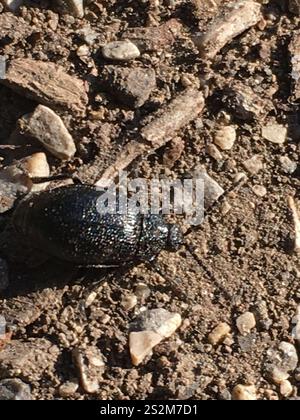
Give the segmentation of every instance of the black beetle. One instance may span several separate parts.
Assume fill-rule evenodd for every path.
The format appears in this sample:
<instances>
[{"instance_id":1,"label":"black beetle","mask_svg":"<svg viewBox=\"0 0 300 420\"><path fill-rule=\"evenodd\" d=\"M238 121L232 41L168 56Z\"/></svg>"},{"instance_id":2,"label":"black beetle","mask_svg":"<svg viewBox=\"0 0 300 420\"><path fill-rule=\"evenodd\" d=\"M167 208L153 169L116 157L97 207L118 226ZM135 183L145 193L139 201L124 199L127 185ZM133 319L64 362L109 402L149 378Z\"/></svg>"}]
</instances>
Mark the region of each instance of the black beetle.
<instances>
[{"instance_id":1,"label":"black beetle","mask_svg":"<svg viewBox=\"0 0 300 420\"><path fill-rule=\"evenodd\" d=\"M23 242L50 255L65 261L72 262L79 266L93 266L114 267L126 264L153 260L162 250L177 251L183 243L183 236L179 227L175 224L169 224L159 215L145 215L133 213L123 214L102 214L97 209L97 201L103 192L95 187L86 185L71 185L37 193L24 198L18 205L12 216L12 223Z\"/></svg>"}]
</instances>

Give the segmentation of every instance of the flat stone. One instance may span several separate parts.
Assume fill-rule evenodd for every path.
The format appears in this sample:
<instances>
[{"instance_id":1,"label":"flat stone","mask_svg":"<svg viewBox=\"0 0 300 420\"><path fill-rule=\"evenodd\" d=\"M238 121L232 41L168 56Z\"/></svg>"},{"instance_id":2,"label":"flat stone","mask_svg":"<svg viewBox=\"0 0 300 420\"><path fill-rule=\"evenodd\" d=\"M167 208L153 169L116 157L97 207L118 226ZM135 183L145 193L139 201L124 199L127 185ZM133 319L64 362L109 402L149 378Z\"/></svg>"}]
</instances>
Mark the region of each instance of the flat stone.
<instances>
[{"instance_id":1,"label":"flat stone","mask_svg":"<svg viewBox=\"0 0 300 420\"><path fill-rule=\"evenodd\" d=\"M38 140L52 154L59 159L64 160L69 160L76 154L76 147L73 139L59 116L49 108L42 105L39 105L32 114L24 115L19 121L19 125L22 132Z\"/></svg>"},{"instance_id":2,"label":"flat stone","mask_svg":"<svg viewBox=\"0 0 300 420\"><path fill-rule=\"evenodd\" d=\"M245 312L245 313L238 317L236 321L236 324L239 331L242 335L246 335L250 333L253 328L255 328L256 324L256 321L254 316L253 313L249 312Z\"/></svg>"},{"instance_id":3,"label":"flat stone","mask_svg":"<svg viewBox=\"0 0 300 420\"><path fill-rule=\"evenodd\" d=\"M113 95L119 101L125 105L133 109L141 107L149 98L153 90L156 86L156 77L154 69L140 68L131 68L111 66L107 66L105 70L101 75L101 83L106 91Z\"/></svg>"},{"instance_id":4,"label":"flat stone","mask_svg":"<svg viewBox=\"0 0 300 420\"><path fill-rule=\"evenodd\" d=\"M262 127L262 137L267 140L275 144L284 144L287 138L287 128L279 124L269 124L269 125Z\"/></svg>"},{"instance_id":5,"label":"flat stone","mask_svg":"<svg viewBox=\"0 0 300 420\"><path fill-rule=\"evenodd\" d=\"M182 320L180 315L176 313L171 313L162 308L159 309L147 310L140 315L131 325L131 331L129 337L129 346L132 362L134 366L138 365L148 356L152 353L152 349L163 340L169 337L178 329L181 324Z\"/></svg>"},{"instance_id":6,"label":"flat stone","mask_svg":"<svg viewBox=\"0 0 300 420\"><path fill-rule=\"evenodd\" d=\"M103 56L107 59L119 61L128 61L136 59L140 56L140 52L136 45L131 42L127 40L122 41L114 41L109 43L102 47L102 52Z\"/></svg>"},{"instance_id":7,"label":"flat stone","mask_svg":"<svg viewBox=\"0 0 300 420\"><path fill-rule=\"evenodd\" d=\"M1 381L0 382L0 400L32 400L30 386L21 380L17 378L13 378L11 379L5 379Z\"/></svg>"},{"instance_id":8,"label":"flat stone","mask_svg":"<svg viewBox=\"0 0 300 420\"><path fill-rule=\"evenodd\" d=\"M226 323L220 323L219 325L215 327L209 335L208 337L208 341L211 345L215 346L223 342L226 338L230 332L231 330L230 326Z\"/></svg>"},{"instance_id":9,"label":"flat stone","mask_svg":"<svg viewBox=\"0 0 300 420\"><path fill-rule=\"evenodd\" d=\"M0 82L13 90L17 93L37 102L53 109L58 109L64 111L67 109L81 115L85 114L85 109L88 102L88 98L84 82L74 76L68 75L62 67L50 62L45 62L21 58L19 59L11 60L6 71L6 78L0 80Z\"/></svg>"}]
</instances>

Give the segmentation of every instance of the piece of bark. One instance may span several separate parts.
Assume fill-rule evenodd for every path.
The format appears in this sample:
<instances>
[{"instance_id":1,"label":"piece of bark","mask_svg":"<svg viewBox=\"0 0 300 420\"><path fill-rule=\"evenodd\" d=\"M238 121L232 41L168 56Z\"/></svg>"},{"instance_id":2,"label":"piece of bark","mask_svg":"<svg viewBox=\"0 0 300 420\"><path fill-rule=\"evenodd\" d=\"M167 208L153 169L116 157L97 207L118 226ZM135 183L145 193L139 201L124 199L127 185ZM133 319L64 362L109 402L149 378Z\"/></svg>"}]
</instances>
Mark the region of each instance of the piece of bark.
<instances>
[{"instance_id":1,"label":"piece of bark","mask_svg":"<svg viewBox=\"0 0 300 420\"><path fill-rule=\"evenodd\" d=\"M63 160L69 160L76 154L76 149L74 141L60 117L53 111L49 108L42 105L39 105L32 114L28 114L22 117L19 121L20 128L23 133L36 139L43 144L45 148L57 158Z\"/></svg>"},{"instance_id":2,"label":"piece of bark","mask_svg":"<svg viewBox=\"0 0 300 420\"><path fill-rule=\"evenodd\" d=\"M78 114L84 114L88 99L83 81L73 76L68 75L63 68L52 63L47 63L30 59L16 59L11 61L7 69L6 75L5 79L0 80L0 82L20 94L39 103L54 109L64 110L68 109Z\"/></svg>"},{"instance_id":3,"label":"piece of bark","mask_svg":"<svg viewBox=\"0 0 300 420\"><path fill-rule=\"evenodd\" d=\"M117 66L107 66L102 73L100 82L103 89L115 97L119 101L130 108L134 109L143 106L145 102L149 99L151 93L156 86L156 78L155 71L152 69L119 67Z\"/></svg>"},{"instance_id":4,"label":"piece of bark","mask_svg":"<svg viewBox=\"0 0 300 420\"><path fill-rule=\"evenodd\" d=\"M300 33L299 31L295 33L294 33L289 47L290 55L291 55L292 73L291 75L293 80L293 87L294 99L297 100L300 98Z\"/></svg>"},{"instance_id":5,"label":"piece of bark","mask_svg":"<svg viewBox=\"0 0 300 420\"><path fill-rule=\"evenodd\" d=\"M252 90L252 88L239 81L235 81L224 89L225 96L223 100L227 107L233 111L237 117L243 120L263 119L273 107L271 101L267 99L263 99Z\"/></svg>"},{"instance_id":6,"label":"piece of bark","mask_svg":"<svg viewBox=\"0 0 300 420\"><path fill-rule=\"evenodd\" d=\"M261 8L260 4L251 0L243 0L229 3L222 11L212 22L205 34L193 36L193 40L200 52L201 57L207 59L213 59L222 48L236 37L258 23L262 19Z\"/></svg>"},{"instance_id":7,"label":"piece of bark","mask_svg":"<svg viewBox=\"0 0 300 420\"><path fill-rule=\"evenodd\" d=\"M159 148L163 146L175 136L176 132L184 127L198 116L203 110L205 103L203 94L198 90L190 88L179 95L174 99L149 123L141 130L139 141L135 140L130 141L124 148L116 160L103 174L99 180L94 185L102 187L109 185L110 181L114 179L118 176L119 172L123 170L133 162L138 156L147 155L152 153Z\"/></svg>"},{"instance_id":8,"label":"piece of bark","mask_svg":"<svg viewBox=\"0 0 300 420\"><path fill-rule=\"evenodd\" d=\"M182 32L182 26L179 21L173 18L168 21L160 26L156 27L136 27L127 29L122 35L122 39L127 39L134 43L138 48L141 52L150 51L157 51L165 48L172 45L175 41L177 36Z\"/></svg>"}]
</instances>

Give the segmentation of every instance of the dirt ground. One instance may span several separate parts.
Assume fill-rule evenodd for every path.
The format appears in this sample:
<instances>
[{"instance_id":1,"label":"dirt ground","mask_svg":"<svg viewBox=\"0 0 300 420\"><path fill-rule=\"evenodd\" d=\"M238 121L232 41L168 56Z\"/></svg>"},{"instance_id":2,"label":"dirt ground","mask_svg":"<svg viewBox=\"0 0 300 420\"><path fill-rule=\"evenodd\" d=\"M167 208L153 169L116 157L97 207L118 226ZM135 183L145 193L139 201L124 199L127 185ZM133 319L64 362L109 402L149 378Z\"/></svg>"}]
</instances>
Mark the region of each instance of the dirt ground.
<instances>
[{"instance_id":1,"label":"dirt ground","mask_svg":"<svg viewBox=\"0 0 300 420\"><path fill-rule=\"evenodd\" d=\"M184 142L184 150L174 166L167 167L164 158L167 148L161 148L149 157L136 160L130 168L130 175L150 178L158 174L181 178L201 164L226 191L240 172L248 174L248 181L237 191L232 194L206 218L201 228L192 232L189 238L206 269L199 265L184 249L174 254L162 252L157 261L164 278L142 265L121 273L76 269L54 261L35 268L27 268L18 257L30 258L31 251L12 241L0 250L1 256L9 263L10 283L0 302L0 312L8 320L13 342L17 339L22 353L24 344L43 349L47 345L46 369L41 373L39 356L35 360L37 367L7 368L0 355L0 378L17 377L30 385L33 399L231 399L235 385L254 385L258 399L297 398L300 378L298 371L292 368L286 378L292 386L291 392L286 392L270 377L267 367L282 341L297 345L292 336L293 322L300 299L299 285L300 269L299 258L293 251L294 226L286 197L299 194L299 167L292 173L285 172L280 158L285 156L298 165L300 128L298 104L292 100L291 64L288 48L293 32L299 28L300 18L288 12L286 1L268 1L264 6L264 24L252 27L223 48L212 63L200 59L198 51L191 40L192 35L207 28L215 12L208 8L198 9L192 1L160 1L155 9L149 1L104 1L88 2L83 19L57 14L50 1L32 1L19 12L34 32L28 37L13 35L16 41L0 46L0 52L10 59L24 57L57 63L90 85L87 117L74 117L67 111L59 113L76 142L77 153L73 161L63 164L48 154L52 174L64 172L73 173L91 184L122 149L141 122L184 89L187 77L200 82L200 89L205 90L206 104L203 114L176 135ZM108 63L101 55L101 46L109 41L118 39L127 27L162 24L172 18L179 19L184 29L174 44L162 51L148 52L126 65L154 68L158 86L143 107L134 110L126 108L98 86L97 77ZM172 336L155 347L152 355L137 367L132 366L128 347L129 325L143 307L164 309L181 314L183 321L181 326ZM74 349L84 353L97 348L103 356L104 365L99 390L89 394L81 385L65 396L61 390L63 384L78 381L78 371L74 362ZM226 99L223 86L234 80L248 86L264 101L272 101L266 116L241 120ZM19 117L33 110L36 104L0 84L0 144L8 145ZM215 132L224 115L236 129L237 138L232 149L223 151L219 161L209 155L207 146L212 144ZM271 143L262 137L261 130L271 120L288 127L288 139L282 144ZM1 148L3 167L43 147L27 143L16 149ZM98 34L90 50L90 60L83 62L76 52L83 43L79 30L88 25ZM208 342L208 334L223 321L231 327L231 334L215 347ZM254 313L256 324L248 334L241 335L235 320L246 312ZM124 297L136 295L139 282L149 287L131 310L122 304ZM258 154L264 163L256 174L248 173L243 163ZM0 217L1 230L8 226L10 214ZM95 160L102 163L95 168Z\"/></svg>"}]
</instances>

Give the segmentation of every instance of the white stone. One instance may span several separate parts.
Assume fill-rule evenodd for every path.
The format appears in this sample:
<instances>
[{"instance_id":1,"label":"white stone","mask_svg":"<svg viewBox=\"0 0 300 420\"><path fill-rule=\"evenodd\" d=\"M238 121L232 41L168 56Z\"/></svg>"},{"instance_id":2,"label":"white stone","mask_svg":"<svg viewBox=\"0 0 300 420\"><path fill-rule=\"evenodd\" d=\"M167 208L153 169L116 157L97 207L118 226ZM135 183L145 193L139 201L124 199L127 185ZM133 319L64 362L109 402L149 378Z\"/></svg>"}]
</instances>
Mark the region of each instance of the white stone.
<instances>
[{"instance_id":1,"label":"white stone","mask_svg":"<svg viewBox=\"0 0 300 420\"><path fill-rule=\"evenodd\" d=\"M284 397L290 397L292 395L293 391L293 387L289 381L287 380L285 380L281 382L280 387L280 394Z\"/></svg>"},{"instance_id":2,"label":"white stone","mask_svg":"<svg viewBox=\"0 0 300 420\"><path fill-rule=\"evenodd\" d=\"M262 137L267 140L273 143L278 144L282 144L286 141L287 137L287 128L279 124L271 124L266 126L262 127Z\"/></svg>"},{"instance_id":3,"label":"white stone","mask_svg":"<svg viewBox=\"0 0 300 420\"><path fill-rule=\"evenodd\" d=\"M256 326L256 321L254 316L253 313L249 312L245 312L245 313L238 317L236 321L236 324L239 331L242 335L246 335L250 333L252 329Z\"/></svg>"},{"instance_id":4,"label":"white stone","mask_svg":"<svg viewBox=\"0 0 300 420\"><path fill-rule=\"evenodd\" d=\"M252 187L253 192L259 197L263 197L266 196L267 192L267 191L265 187L261 185L256 185Z\"/></svg>"},{"instance_id":5,"label":"white stone","mask_svg":"<svg viewBox=\"0 0 300 420\"><path fill-rule=\"evenodd\" d=\"M124 61L129 61L137 58L140 56L140 52L136 45L130 41L125 40L123 41L114 41L107 44L102 47L102 53L104 57L111 60Z\"/></svg>"},{"instance_id":6,"label":"white stone","mask_svg":"<svg viewBox=\"0 0 300 420\"><path fill-rule=\"evenodd\" d=\"M27 134L33 137L43 144L44 147L57 158L63 160L69 160L76 154L76 147L73 139L59 116L49 108L43 105L39 105L32 114L23 116L19 122L20 128Z\"/></svg>"}]
</instances>

